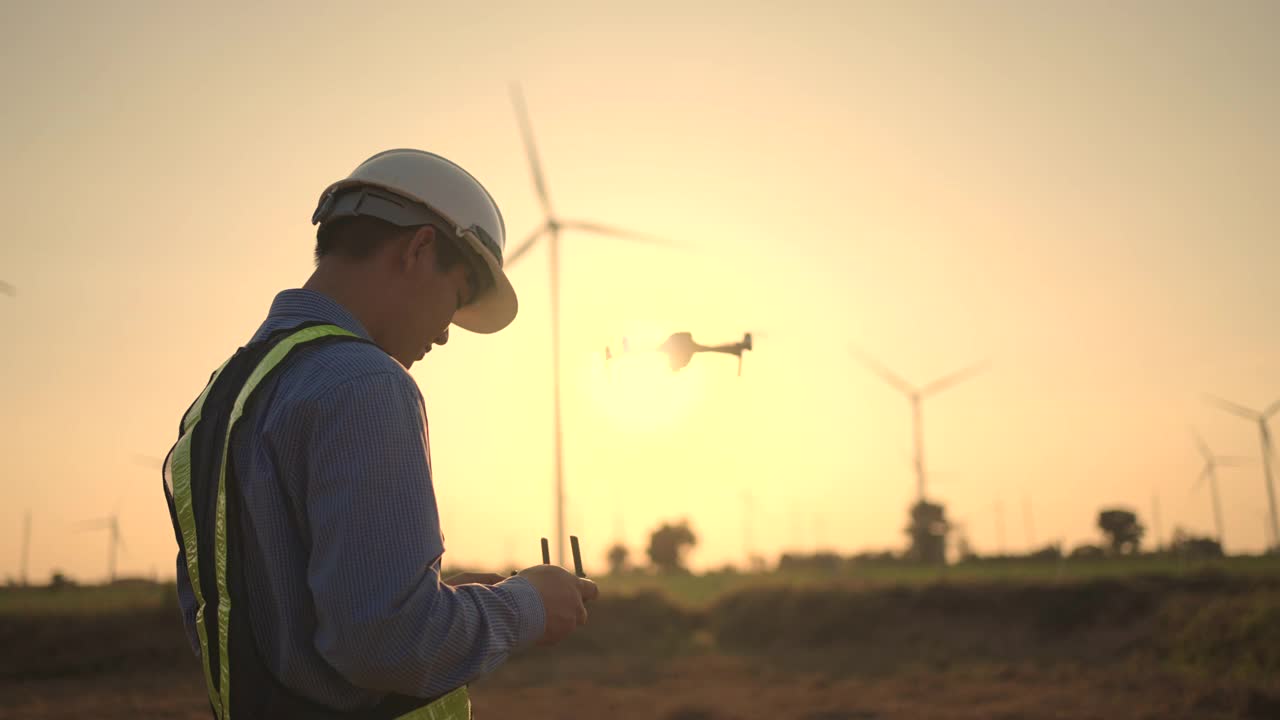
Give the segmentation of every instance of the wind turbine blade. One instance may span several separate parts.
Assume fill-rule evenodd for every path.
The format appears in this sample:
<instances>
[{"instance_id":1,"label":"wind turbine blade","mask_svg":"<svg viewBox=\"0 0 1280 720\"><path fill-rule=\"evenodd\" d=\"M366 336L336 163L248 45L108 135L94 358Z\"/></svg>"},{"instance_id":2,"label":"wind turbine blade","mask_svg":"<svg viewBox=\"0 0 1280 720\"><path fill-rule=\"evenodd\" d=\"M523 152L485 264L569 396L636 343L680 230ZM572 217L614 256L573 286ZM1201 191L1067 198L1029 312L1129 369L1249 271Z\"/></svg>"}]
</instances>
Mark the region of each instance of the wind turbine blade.
<instances>
[{"instance_id":1,"label":"wind turbine blade","mask_svg":"<svg viewBox=\"0 0 1280 720\"><path fill-rule=\"evenodd\" d=\"M1192 492L1198 491L1205 483L1209 476L1211 467L1207 464L1200 474L1192 488Z\"/></svg>"},{"instance_id":2,"label":"wind turbine blade","mask_svg":"<svg viewBox=\"0 0 1280 720\"><path fill-rule=\"evenodd\" d=\"M623 229L595 222L573 220L560 222L562 228L580 230L652 245L671 247L679 247L679 243L653 235Z\"/></svg>"},{"instance_id":3,"label":"wind turbine blade","mask_svg":"<svg viewBox=\"0 0 1280 720\"><path fill-rule=\"evenodd\" d=\"M530 250L535 244L538 239L548 231L549 226L545 224L538 228L525 239L511 252L504 258L503 265L504 269L509 267L516 262Z\"/></svg>"},{"instance_id":4,"label":"wind turbine blade","mask_svg":"<svg viewBox=\"0 0 1280 720\"><path fill-rule=\"evenodd\" d=\"M985 371L990 365L990 361L983 361L939 379L923 387L919 393L923 396L935 394L977 375Z\"/></svg>"},{"instance_id":5,"label":"wind turbine blade","mask_svg":"<svg viewBox=\"0 0 1280 720\"><path fill-rule=\"evenodd\" d=\"M112 518L98 518L89 520L82 521L73 525L77 530L84 531L96 529L110 528L112 524Z\"/></svg>"},{"instance_id":6,"label":"wind turbine blade","mask_svg":"<svg viewBox=\"0 0 1280 720\"><path fill-rule=\"evenodd\" d=\"M1195 428L1191 428L1191 433L1193 438L1203 457L1208 461L1213 461L1214 457L1212 452L1202 437Z\"/></svg>"},{"instance_id":7,"label":"wind turbine blade","mask_svg":"<svg viewBox=\"0 0 1280 720\"><path fill-rule=\"evenodd\" d=\"M526 151L528 157L536 191L546 217L551 218L552 212L549 197L534 140L533 133L522 91L518 83L513 83L511 87L512 102L515 107Z\"/></svg>"},{"instance_id":8,"label":"wind turbine blade","mask_svg":"<svg viewBox=\"0 0 1280 720\"><path fill-rule=\"evenodd\" d=\"M878 375L889 384L904 394L911 396L916 394L916 389L869 355L857 347L853 347L851 351L858 360L870 370Z\"/></svg>"},{"instance_id":9,"label":"wind turbine blade","mask_svg":"<svg viewBox=\"0 0 1280 720\"><path fill-rule=\"evenodd\" d=\"M1255 462L1253 458L1233 456L1220 456L1213 459L1216 465L1227 467L1241 467L1251 465Z\"/></svg>"},{"instance_id":10,"label":"wind turbine blade","mask_svg":"<svg viewBox=\"0 0 1280 720\"><path fill-rule=\"evenodd\" d=\"M1278 399L1265 409L1262 414L1264 418L1268 419L1280 411L1280 399Z\"/></svg>"},{"instance_id":11,"label":"wind turbine blade","mask_svg":"<svg viewBox=\"0 0 1280 720\"><path fill-rule=\"evenodd\" d=\"M1244 418L1251 420L1257 420L1259 417L1259 413L1251 409L1211 395L1205 395L1205 401L1220 408L1221 409Z\"/></svg>"}]
</instances>

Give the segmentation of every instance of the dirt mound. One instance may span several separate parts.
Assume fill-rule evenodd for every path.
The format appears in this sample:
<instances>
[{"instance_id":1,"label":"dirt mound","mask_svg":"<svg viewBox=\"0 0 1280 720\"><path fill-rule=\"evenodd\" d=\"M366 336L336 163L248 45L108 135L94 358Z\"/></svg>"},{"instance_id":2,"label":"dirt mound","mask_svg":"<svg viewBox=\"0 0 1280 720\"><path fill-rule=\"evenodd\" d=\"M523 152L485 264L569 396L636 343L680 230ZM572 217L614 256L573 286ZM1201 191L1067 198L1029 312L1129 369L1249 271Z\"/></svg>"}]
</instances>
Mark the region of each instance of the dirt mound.
<instances>
[{"instance_id":1,"label":"dirt mound","mask_svg":"<svg viewBox=\"0 0 1280 720\"><path fill-rule=\"evenodd\" d=\"M127 612L97 614L39 615L27 617L0 614L0 682L103 673L129 669L152 669L197 666L175 608L154 608Z\"/></svg>"},{"instance_id":2,"label":"dirt mound","mask_svg":"<svg viewBox=\"0 0 1280 720\"><path fill-rule=\"evenodd\" d=\"M575 632L560 648L561 652L594 654L616 652L649 655L669 655L689 649L704 621L703 615L677 607L659 593L647 592L629 596L604 597L590 605L590 623Z\"/></svg>"},{"instance_id":3,"label":"dirt mound","mask_svg":"<svg viewBox=\"0 0 1280 720\"><path fill-rule=\"evenodd\" d=\"M816 652L839 657L847 669L887 672L905 666L947 666L954 663L1046 661L1097 662L1117 660L1135 653L1173 659L1186 666L1221 672L1229 670L1259 677L1280 675L1280 590L1275 581L1199 576L1187 578L1134 578L1056 585L1015 585L1008 583L965 583L869 590L778 588L748 590L726 597L708 611L709 626L717 645L730 650L772 653Z\"/></svg>"}]
</instances>

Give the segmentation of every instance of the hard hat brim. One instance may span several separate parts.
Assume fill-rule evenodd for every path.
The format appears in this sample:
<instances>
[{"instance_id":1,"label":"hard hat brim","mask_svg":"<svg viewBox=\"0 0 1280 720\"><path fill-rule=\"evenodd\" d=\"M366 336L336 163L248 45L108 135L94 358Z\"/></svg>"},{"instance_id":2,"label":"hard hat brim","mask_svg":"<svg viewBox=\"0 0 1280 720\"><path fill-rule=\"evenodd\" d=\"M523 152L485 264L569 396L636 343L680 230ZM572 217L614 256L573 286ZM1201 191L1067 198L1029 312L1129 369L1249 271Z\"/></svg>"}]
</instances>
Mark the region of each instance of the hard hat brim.
<instances>
[{"instance_id":1,"label":"hard hat brim","mask_svg":"<svg viewBox=\"0 0 1280 720\"><path fill-rule=\"evenodd\" d=\"M483 293L471 303L459 309L454 315L453 324L466 330L480 334L490 334L502 330L512 322L518 313L518 300L514 289L501 266L491 252L469 233L464 233L461 240L467 243L485 261L494 283Z\"/></svg>"}]
</instances>

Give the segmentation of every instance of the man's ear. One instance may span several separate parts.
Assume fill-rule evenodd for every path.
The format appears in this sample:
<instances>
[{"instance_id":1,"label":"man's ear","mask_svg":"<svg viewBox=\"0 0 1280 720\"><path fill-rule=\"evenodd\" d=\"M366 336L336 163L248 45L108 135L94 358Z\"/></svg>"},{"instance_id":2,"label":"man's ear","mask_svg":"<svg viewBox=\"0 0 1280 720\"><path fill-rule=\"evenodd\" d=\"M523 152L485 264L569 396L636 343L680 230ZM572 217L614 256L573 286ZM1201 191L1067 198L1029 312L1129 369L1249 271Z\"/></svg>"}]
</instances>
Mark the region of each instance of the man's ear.
<instances>
[{"instance_id":1,"label":"man's ear","mask_svg":"<svg viewBox=\"0 0 1280 720\"><path fill-rule=\"evenodd\" d=\"M432 254L428 251L435 241L435 229L429 225L424 225L415 230L404 247L402 261L406 268L412 268L418 263L428 260Z\"/></svg>"}]
</instances>

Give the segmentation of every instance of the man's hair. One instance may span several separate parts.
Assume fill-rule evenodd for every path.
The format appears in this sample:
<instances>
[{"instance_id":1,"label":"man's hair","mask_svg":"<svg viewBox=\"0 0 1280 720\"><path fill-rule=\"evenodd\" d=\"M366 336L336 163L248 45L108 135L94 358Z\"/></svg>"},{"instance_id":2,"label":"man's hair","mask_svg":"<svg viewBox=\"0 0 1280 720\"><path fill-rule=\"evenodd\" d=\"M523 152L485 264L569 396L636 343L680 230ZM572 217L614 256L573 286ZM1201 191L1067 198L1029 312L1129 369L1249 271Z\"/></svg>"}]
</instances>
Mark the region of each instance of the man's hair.
<instances>
[{"instance_id":1,"label":"man's hair","mask_svg":"<svg viewBox=\"0 0 1280 720\"><path fill-rule=\"evenodd\" d=\"M368 259L387 243L410 231L410 228L402 228L372 216L357 216L340 218L322 223L317 229L315 254L316 262L327 256L334 256L352 260L361 260Z\"/></svg>"},{"instance_id":2,"label":"man's hair","mask_svg":"<svg viewBox=\"0 0 1280 720\"><path fill-rule=\"evenodd\" d=\"M386 244L408 233L416 232L417 227L400 227L375 217L357 216L340 218L322 223L317 230L315 256L317 264L323 257L334 256L356 261L368 259ZM478 297L493 284L493 279L483 258L469 245L441 228L435 227L435 251L439 270L447 271L464 262L473 290L473 297Z\"/></svg>"}]
</instances>

